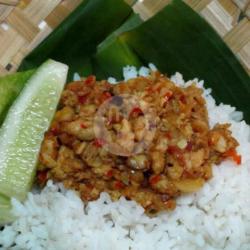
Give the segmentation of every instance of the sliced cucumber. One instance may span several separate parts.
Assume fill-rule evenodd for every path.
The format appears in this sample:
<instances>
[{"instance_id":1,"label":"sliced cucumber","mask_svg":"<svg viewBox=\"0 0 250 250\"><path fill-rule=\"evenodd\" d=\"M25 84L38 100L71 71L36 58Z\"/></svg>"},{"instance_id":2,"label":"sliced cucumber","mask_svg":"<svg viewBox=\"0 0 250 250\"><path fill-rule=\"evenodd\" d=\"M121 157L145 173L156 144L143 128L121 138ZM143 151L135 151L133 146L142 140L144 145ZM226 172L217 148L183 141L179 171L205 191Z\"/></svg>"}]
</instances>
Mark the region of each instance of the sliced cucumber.
<instances>
[{"instance_id":1,"label":"sliced cucumber","mask_svg":"<svg viewBox=\"0 0 250 250\"><path fill-rule=\"evenodd\" d=\"M48 128L55 112L62 91L66 80L68 68L65 64L49 60L39 67L35 74L29 79L23 90L11 107L0 131L0 193L8 197L14 197L20 200L24 200L32 184L41 143L43 139L44 133Z\"/></svg>"},{"instance_id":2,"label":"sliced cucumber","mask_svg":"<svg viewBox=\"0 0 250 250\"><path fill-rule=\"evenodd\" d=\"M11 213L11 205L10 198L2 196L1 194L0 197L0 225L5 223L10 222L14 219L14 217Z\"/></svg>"}]
</instances>

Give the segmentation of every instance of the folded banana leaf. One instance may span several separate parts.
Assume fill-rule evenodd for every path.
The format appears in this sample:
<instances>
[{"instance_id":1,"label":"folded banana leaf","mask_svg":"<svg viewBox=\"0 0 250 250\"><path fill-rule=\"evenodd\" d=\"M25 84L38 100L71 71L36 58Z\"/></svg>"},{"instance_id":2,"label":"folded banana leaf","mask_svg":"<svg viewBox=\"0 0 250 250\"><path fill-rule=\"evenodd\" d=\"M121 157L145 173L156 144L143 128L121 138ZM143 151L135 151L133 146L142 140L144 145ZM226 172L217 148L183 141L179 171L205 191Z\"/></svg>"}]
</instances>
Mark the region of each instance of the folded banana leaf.
<instances>
[{"instance_id":1,"label":"folded banana leaf","mask_svg":"<svg viewBox=\"0 0 250 250\"><path fill-rule=\"evenodd\" d=\"M109 71L111 65L112 71L112 76L118 78L116 79L121 79L122 68L126 65L142 66L142 63L136 55L130 49L126 43L121 41L118 36L139 26L143 22L137 14L133 13L123 25L122 25L105 39L102 43L98 45L97 50L97 55L95 55L92 61L93 65L93 70L94 74L98 76L98 78L102 79L106 78L110 76L111 71Z\"/></svg>"},{"instance_id":2,"label":"folded banana leaf","mask_svg":"<svg viewBox=\"0 0 250 250\"><path fill-rule=\"evenodd\" d=\"M181 0L174 0L155 16L143 23L122 0L86 0L36 49L23 61L20 70L24 70L36 67L49 57L69 64L71 77L73 72L77 72L82 75L95 74L99 78L114 76L121 80L121 68L128 64L139 66L152 61L161 71L170 75L177 71L181 72L187 80L196 77L205 80L206 86L213 88L213 94L217 101L231 104L244 112L244 118L250 123L250 106L248 105L250 97L250 78L234 55L215 31L210 27L208 23Z\"/></svg>"}]
</instances>

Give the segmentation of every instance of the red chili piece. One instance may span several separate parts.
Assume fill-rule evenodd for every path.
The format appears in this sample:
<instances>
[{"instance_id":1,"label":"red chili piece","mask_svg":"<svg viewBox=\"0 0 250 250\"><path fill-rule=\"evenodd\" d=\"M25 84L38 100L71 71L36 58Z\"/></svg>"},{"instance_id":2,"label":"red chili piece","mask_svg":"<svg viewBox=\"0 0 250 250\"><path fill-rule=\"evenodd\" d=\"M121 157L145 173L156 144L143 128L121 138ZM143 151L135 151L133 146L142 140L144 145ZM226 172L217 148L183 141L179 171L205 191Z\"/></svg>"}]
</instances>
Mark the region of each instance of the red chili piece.
<instances>
[{"instance_id":1,"label":"red chili piece","mask_svg":"<svg viewBox=\"0 0 250 250\"><path fill-rule=\"evenodd\" d=\"M232 149L228 150L228 151L224 153L224 157L229 157L233 159L233 162L234 160L236 164L239 165L241 164L241 155L238 155L235 149Z\"/></svg>"},{"instance_id":2,"label":"red chili piece","mask_svg":"<svg viewBox=\"0 0 250 250\"><path fill-rule=\"evenodd\" d=\"M50 131L54 136L58 135L59 131L59 129L55 126L56 127L51 127Z\"/></svg>"},{"instance_id":3,"label":"red chili piece","mask_svg":"<svg viewBox=\"0 0 250 250\"><path fill-rule=\"evenodd\" d=\"M191 151L193 147L193 144L190 140L187 144L186 148L184 148L188 151Z\"/></svg>"},{"instance_id":4,"label":"red chili piece","mask_svg":"<svg viewBox=\"0 0 250 250\"><path fill-rule=\"evenodd\" d=\"M137 116L141 114L143 114L143 112L140 107L134 107L130 113L130 116Z\"/></svg>"},{"instance_id":5,"label":"red chili piece","mask_svg":"<svg viewBox=\"0 0 250 250\"><path fill-rule=\"evenodd\" d=\"M112 96L110 92L106 91L107 92L103 92L101 98L102 102L103 102L111 98Z\"/></svg>"},{"instance_id":6,"label":"red chili piece","mask_svg":"<svg viewBox=\"0 0 250 250\"><path fill-rule=\"evenodd\" d=\"M183 104L186 104L186 96L185 95L181 95L179 99Z\"/></svg>"},{"instance_id":7,"label":"red chili piece","mask_svg":"<svg viewBox=\"0 0 250 250\"><path fill-rule=\"evenodd\" d=\"M120 181L116 181L114 184L115 189L118 189L119 190L124 188L124 184Z\"/></svg>"},{"instance_id":8,"label":"red chili piece","mask_svg":"<svg viewBox=\"0 0 250 250\"><path fill-rule=\"evenodd\" d=\"M152 177L152 179L151 177L149 181L151 185L154 185L160 181L161 177L160 175L156 175Z\"/></svg>"},{"instance_id":9,"label":"red chili piece","mask_svg":"<svg viewBox=\"0 0 250 250\"><path fill-rule=\"evenodd\" d=\"M176 146L170 146L172 145L168 146L167 152L170 154L173 154L180 153L180 149Z\"/></svg>"},{"instance_id":10,"label":"red chili piece","mask_svg":"<svg viewBox=\"0 0 250 250\"><path fill-rule=\"evenodd\" d=\"M83 96L78 96L78 100L80 104L84 104L85 103L87 99L87 95L81 95Z\"/></svg>"},{"instance_id":11,"label":"red chili piece","mask_svg":"<svg viewBox=\"0 0 250 250\"><path fill-rule=\"evenodd\" d=\"M108 171L107 170L106 176L108 177L112 177L113 176L113 172L112 169Z\"/></svg>"},{"instance_id":12,"label":"red chili piece","mask_svg":"<svg viewBox=\"0 0 250 250\"><path fill-rule=\"evenodd\" d=\"M44 184L46 182L47 178L47 171L42 171L38 172L38 173L37 177L40 184Z\"/></svg>"},{"instance_id":13,"label":"red chili piece","mask_svg":"<svg viewBox=\"0 0 250 250\"><path fill-rule=\"evenodd\" d=\"M173 95L173 92L171 91L167 91L165 95L166 96L164 96L166 101L170 100Z\"/></svg>"},{"instance_id":14,"label":"red chili piece","mask_svg":"<svg viewBox=\"0 0 250 250\"><path fill-rule=\"evenodd\" d=\"M105 143L106 142L102 139L99 138L95 139L93 143L96 147L101 148Z\"/></svg>"},{"instance_id":15,"label":"red chili piece","mask_svg":"<svg viewBox=\"0 0 250 250\"><path fill-rule=\"evenodd\" d=\"M83 122L82 124L81 122L80 127L84 129L84 128L88 128L87 127Z\"/></svg>"},{"instance_id":16,"label":"red chili piece","mask_svg":"<svg viewBox=\"0 0 250 250\"><path fill-rule=\"evenodd\" d=\"M167 137L170 141L172 139L172 135L171 132L166 132L166 139Z\"/></svg>"},{"instance_id":17,"label":"red chili piece","mask_svg":"<svg viewBox=\"0 0 250 250\"><path fill-rule=\"evenodd\" d=\"M87 77L84 82L86 85L90 85L96 81L96 77L93 75L91 75Z\"/></svg>"}]
</instances>

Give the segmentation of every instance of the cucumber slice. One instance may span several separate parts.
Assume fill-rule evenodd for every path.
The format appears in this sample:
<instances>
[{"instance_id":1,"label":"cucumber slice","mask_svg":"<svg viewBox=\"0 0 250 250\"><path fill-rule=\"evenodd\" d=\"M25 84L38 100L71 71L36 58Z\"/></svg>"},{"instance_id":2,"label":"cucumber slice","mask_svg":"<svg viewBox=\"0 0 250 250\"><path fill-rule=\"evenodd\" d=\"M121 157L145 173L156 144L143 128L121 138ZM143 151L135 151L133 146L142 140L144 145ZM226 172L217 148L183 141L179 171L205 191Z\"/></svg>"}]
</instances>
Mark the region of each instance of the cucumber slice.
<instances>
[{"instance_id":1,"label":"cucumber slice","mask_svg":"<svg viewBox=\"0 0 250 250\"><path fill-rule=\"evenodd\" d=\"M0 126L2 122L3 122L8 110L12 103L16 98L23 88L28 79L29 79L34 72L34 70L29 70L31 71L27 71L13 74L2 77L0 77L0 91L1 95L0 102Z\"/></svg>"},{"instance_id":2,"label":"cucumber slice","mask_svg":"<svg viewBox=\"0 0 250 250\"><path fill-rule=\"evenodd\" d=\"M2 196L1 194L0 197L0 225L6 223L11 222L14 218L14 217L11 212L11 205L10 198Z\"/></svg>"},{"instance_id":3,"label":"cucumber slice","mask_svg":"<svg viewBox=\"0 0 250 250\"><path fill-rule=\"evenodd\" d=\"M52 60L49 60L39 67L35 74L29 80L21 93L11 107L0 131L0 193L8 197L14 197L20 200L24 200L28 191L30 190L35 172L40 146L43 139L44 133L48 128L55 112L62 91L66 80L68 70L68 66Z\"/></svg>"}]
</instances>

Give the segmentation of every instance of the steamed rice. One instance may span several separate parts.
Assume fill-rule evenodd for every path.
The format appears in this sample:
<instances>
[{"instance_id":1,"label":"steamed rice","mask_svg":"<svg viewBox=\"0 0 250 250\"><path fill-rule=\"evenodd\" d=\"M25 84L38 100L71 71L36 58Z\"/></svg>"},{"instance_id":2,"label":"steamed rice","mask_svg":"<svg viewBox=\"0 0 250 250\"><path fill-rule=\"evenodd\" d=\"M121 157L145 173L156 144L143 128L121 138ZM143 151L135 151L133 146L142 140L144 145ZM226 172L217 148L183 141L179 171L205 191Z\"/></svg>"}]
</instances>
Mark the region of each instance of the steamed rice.
<instances>
[{"instance_id":1,"label":"steamed rice","mask_svg":"<svg viewBox=\"0 0 250 250\"><path fill-rule=\"evenodd\" d=\"M231 161L225 161L213 168L214 176L199 192L182 197L177 200L177 209L170 213L163 213L154 218L150 218L144 214L144 209L132 201L128 201L123 198L113 203L107 193L103 193L99 199L86 205L81 200L73 191L64 189L62 185L48 182L46 187L39 193L29 193L28 198L24 204L12 199L13 211L17 218L13 224L6 226L0 233L0 249L64 250L93 249L101 250L124 249L149 250L153 249L176 250L250 250L250 244L250 157L249 126L242 120L242 112L236 112L234 107L221 104L217 106L211 95L211 89L206 89L203 94L206 99L210 125L213 126L217 123L231 122L233 135L241 145L236 149L242 156L242 164L239 168ZM177 73L170 79L180 86L187 86L193 82L203 89L203 82L196 79L185 83L182 78L181 74ZM125 79L147 74L148 68L142 68L138 71L133 67L126 67L125 72ZM151 70L155 70L154 65L150 65Z\"/></svg>"}]
</instances>

